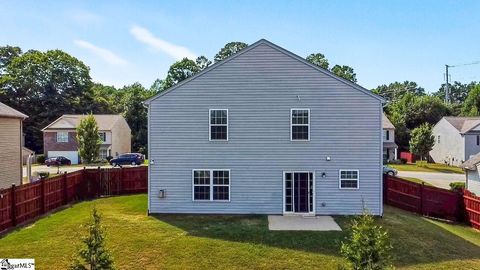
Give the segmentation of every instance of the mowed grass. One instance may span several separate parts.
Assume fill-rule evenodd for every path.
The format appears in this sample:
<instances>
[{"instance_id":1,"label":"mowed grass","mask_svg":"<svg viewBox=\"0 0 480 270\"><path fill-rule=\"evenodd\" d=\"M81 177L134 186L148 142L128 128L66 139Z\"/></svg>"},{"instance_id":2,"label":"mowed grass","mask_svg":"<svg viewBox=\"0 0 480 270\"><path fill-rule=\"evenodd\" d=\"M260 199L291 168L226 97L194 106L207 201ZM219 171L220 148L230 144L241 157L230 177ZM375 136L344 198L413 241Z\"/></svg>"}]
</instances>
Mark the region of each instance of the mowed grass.
<instances>
[{"instance_id":1,"label":"mowed grass","mask_svg":"<svg viewBox=\"0 0 480 270\"><path fill-rule=\"evenodd\" d=\"M349 217L335 217L344 232L268 232L267 216L241 216L169 215L147 216L146 211L147 198L145 194L128 196L114 197L79 203L42 219L28 226L17 230L0 239L0 253L2 257L23 258L35 258L38 269L66 269L76 255L81 243L81 237L86 234L85 224L89 221L91 209L95 205L102 214L106 233L107 246L113 253L116 265L120 269L303 269L335 269L343 261L339 253L340 244L348 232ZM390 207L386 207L385 216L376 220L390 232L394 248L395 266L400 269L480 269L480 232L467 227L433 221Z\"/></svg>"},{"instance_id":2,"label":"mowed grass","mask_svg":"<svg viewBox=\"0 0 480 270\"><path fill-rule=\"evenodd\" d=\"M448 166L443 164L431 163L420 162L417 164L388 164L388 166L396 169L400 171L409 171L430 172L451 173L464 174L463 170L461 168L453 166Z\"/></svg>"}]
</instances>

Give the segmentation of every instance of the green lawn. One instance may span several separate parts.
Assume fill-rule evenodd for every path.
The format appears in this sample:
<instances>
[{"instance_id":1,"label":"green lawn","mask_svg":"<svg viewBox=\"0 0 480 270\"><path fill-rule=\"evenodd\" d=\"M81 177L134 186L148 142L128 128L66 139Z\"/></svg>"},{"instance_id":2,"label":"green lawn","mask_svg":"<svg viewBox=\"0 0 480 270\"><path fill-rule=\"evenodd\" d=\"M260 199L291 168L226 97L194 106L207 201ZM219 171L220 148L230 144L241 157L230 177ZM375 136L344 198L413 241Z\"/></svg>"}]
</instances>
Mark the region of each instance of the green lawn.
<instances>
[{"instance_id":1,"label":"green lawn","mask_svg":"<svg viewBox=\"0 0 480 270\"><path fill-rule=\"evenodd\" d=\"M463 170L461 168L453 166L447 166L443 164L429 163L421 163L421 165L415 164L387 164L388 166L396 169L400 171L413 171L428 172L432 172L453 173L464 174Z\"/></svg>"},{"instance_id":2,"label":"green lawn","mask_svg":"<svg viewBox=\"0 0 480 270\"><path fill-rule=\"evenodd\" d=\"M146 216L147 195L126 196L115 197L80 203L42 219L29 226L11 233L0 239L0 253L2 257L25 258L35 258L38 269L66 269L76 254L76 250L80 245L80 238L87 232L84 224L88 221L91 207L95 204L104 217L103 221L107 234L107 245L113 252L116 264L119 269L156 269L160 268L191 269L300 269L304 268L335 269L342 260L338 253L340 242L345 236L347 232L270 232L267 228L267 220L265 216L216 216L194 215L168 215ZM390 233L394 246L395 266L400 269L480 269L480 233L470 228L433 221L390 207L386 207L385 217L377 219ZM337 222L347 231L348 217L336 217Z\"/></svg>"}]
</instances>

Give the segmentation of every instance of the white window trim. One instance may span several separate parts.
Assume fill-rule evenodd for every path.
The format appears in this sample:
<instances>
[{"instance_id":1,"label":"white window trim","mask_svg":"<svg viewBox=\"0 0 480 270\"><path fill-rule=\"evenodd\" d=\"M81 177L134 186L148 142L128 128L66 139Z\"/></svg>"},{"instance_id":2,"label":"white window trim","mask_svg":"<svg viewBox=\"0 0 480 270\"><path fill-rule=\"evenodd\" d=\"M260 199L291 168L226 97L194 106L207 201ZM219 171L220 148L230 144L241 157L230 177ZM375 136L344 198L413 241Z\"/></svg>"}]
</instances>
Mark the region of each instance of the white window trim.
<instances>
[{"instance_id":1,"label":"white window trim","mask_svg":"<svg viewBox=\"0 0 480 270\"><path fill-rule=\"evenodd\" d=\"M100 131L97 133L99 133L99 137L101 138L101 141L105 143L107 139L107 136L105 131ZM103 134L105 139L104 141L102 138L102 136L100 136L100 134Z\"/></svg>"},{"instance_id":2,"label":"white window trim","mask_svg":"<svg viewBox=\"0 0 480 270\"><path fill-rule=\"evenodd\" d=\"M291 108L290 113L290 141L297 142L306 142L310 141L310 132L311 130L310 125L311 121L310 119L311 113L309 108ZM307 110L308 112L308 124L297 124L293 124L293 115L292 115L294 110ZM308 139L306 140L293 139L293 127L294 125L297 126L308 126Z\"/></svg>"},{"instance_id":3,"label":"white window trim","mask_svg":"<svg viewBox=\"0 0 480 270\"><path fill-rule=\"evenodd\" d=\"M360 175L359 170L355 169L340 169L339 172L338 176L339 182L339 189L346 190L356 190L360 188ZM346 187L341 187L341 180L342 182L341 176L341 172L344 171L353 171L357 172L357 186L356 188ZM352 179L343 179L346 180L354 180Z\"/></svg>"},{"instance_id":4,"label":"white window trim","mask_svg":"<svg viewBox=\"0 0 480 270\"><path fill-rule=\"evenodd\" d=\"M192 169L192 174L191 178L192 182L192 202L221 202L219 203L226 202L230 202L231 200L231 173L230 169ZM228 171L229 175L229 184L227 185L221 184L223 185L214 185L213 182L213 171ZM208 200L195 200L195 196L194 191L195 186L210 186L210 199ZM216 186L227 186L229 187L228 192L228 200L213 200L213 187ZM194 172L197 171L209 171L210 173L210 178L209 185L203 184L195 185L194 182Z\"/></svg>"},{"instance_id":5,"label":"white window trim","mask_svg":"<svg viewBox=\"0 0 480 270\"><path fill-rule=\"evenodd\" d=\"M222 108L212 108L210 109L209 110L209 115L208 120L209 126L208 130L209 136L209 141L213 141L214 142L218 141L220 142L225 141L229 141L229 113L228 109ZM227 128L227 134L226 140L221 139L212 139L211 136L211 126L212 128L211 119L211 111L222 110L226 111L227 115L227 124L216 124L213 126L226 126Z\"/></svg>"},{"instance_id":6,"label":"white window trim","mask_svg":"<svg viewBox=\"0 0 480 270\"><path fill-rule=\"evenodd\" d=\"M282 201L283 209L283 215L288 215L290 216L294 215L307 216L311 216L311 215L315 216L316 212L316 178L315 171L297 170L289 170L287 171L283 171L283 183L282 187L283 191ZM285 177L287 173L312 173L312 188L313 186L312 196L313 197L312 206L313 210L307 213L295 213L294 211L286 211L285 203L286 193L285 191L286 185L285 186L286 181L286 177ZM292 200L292 210L294 209L294 203ZM310 197L309 199L309 204L310 202Z\"/></svg>"},{"instance_id":7,"label":"white window trim","mask_svg":"<svg viewBox=\"0 0 480 270\"><path fill-rule=\"evenodd\" d=\"M56 134L56 142L59 143L68 143L69 141L69 132L67 131L57 131ZM60 132L62 134L66 134L66 141L59 141L59 136Z\"/></svg>"}]
</instances>

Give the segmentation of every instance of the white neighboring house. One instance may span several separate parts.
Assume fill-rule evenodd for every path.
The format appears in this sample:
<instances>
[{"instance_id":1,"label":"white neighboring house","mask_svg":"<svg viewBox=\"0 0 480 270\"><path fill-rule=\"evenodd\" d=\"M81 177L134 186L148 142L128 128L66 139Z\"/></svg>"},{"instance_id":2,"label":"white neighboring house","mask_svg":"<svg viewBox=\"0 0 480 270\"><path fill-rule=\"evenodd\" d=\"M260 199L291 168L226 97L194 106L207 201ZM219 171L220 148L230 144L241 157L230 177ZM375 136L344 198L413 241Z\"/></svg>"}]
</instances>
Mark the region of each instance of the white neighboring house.
<instances>
[{"instance_id":1,"label":"white neighboring house","mask_svg":"<svg viewBox=\"0 0 480 270\"><path fill-rule=\"evenodd\" d=\"M80 161L78 153L78 144L76 138L76 128L80 122L87 115L63 115L43 129L44 149L44 154L48 157L63 156L71 160L72 164L78 164ZM131 131L125 119L120 115L103 115L95 114L94 117L97 123L100 137L102 141L100 148L99 159L102 160L109 156L116 157L121 154L131 152Z\"/></svg>"},{"instance_id":2,"label":"white neighboring house","mask_svg":"<svg viewBox=\"0 0 480 270\"><path fill-rule=\"evenodd\" d=\"M459 166L465 169L466 177L466 189L480 196L480 153L475 155L471 158Z\"/></svg>"},{"instance_id":3,"label":"white neighboring house","mask_svg":"<svg viewBox=\"0 0 480 270\"><path fill-rule=\"evenodd\" d=\"M478 153L480 153L480 117L443 117L433 128L432 133L435 138L435 144L433 148L430 152L430 156L435 163L442 163L455 166L458 166Z\"/></svg>"},{"instance_id":4,"label":"white neighboring house","mask_svg":"<svg viewBox=\"0 0 480 270\"><path fill-rule=\"evenodd\" d=\"M397 151L398 147L396 143L395 142L395 127L384 113L383 113L382 117L383 135L383 157L384 161L388 162L397 159Z\"/></svg>"}]
</instances>

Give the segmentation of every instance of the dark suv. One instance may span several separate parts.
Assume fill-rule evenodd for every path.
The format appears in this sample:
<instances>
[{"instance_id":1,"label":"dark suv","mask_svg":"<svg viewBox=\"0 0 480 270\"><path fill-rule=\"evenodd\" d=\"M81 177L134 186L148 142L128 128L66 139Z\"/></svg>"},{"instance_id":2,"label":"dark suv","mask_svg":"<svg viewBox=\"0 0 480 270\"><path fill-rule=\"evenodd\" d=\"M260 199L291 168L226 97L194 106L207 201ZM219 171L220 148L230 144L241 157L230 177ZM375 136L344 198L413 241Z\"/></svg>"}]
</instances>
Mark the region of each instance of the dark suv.
<instances>
[{"instance_id":1,"label":"dark suv","mask_svg":"<svg viewBox=\"0 0 480 270\"><path fill-rule=\"evenodd\" d=\"M56 157L51 157L45 160L45 164L47 167L52 166L70 165L71 165L71 161L67 158L62 156L58 156Z\"/></svg>"},{"instance_id":2,"label":"dark suv","mask_svg":"<svg viewBox=\"0 0 480 270\"><path fill-rule=\"evenodd\" d=\"M142 154L138 153L126 153L110 160L110 164L114 167L116 166L127 165L140 165L144 163L144 157Z\"/></svg>"}]
</instances>

